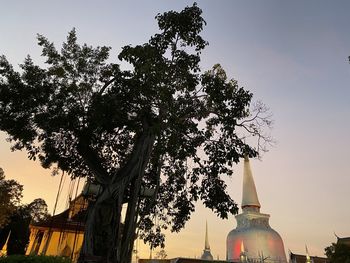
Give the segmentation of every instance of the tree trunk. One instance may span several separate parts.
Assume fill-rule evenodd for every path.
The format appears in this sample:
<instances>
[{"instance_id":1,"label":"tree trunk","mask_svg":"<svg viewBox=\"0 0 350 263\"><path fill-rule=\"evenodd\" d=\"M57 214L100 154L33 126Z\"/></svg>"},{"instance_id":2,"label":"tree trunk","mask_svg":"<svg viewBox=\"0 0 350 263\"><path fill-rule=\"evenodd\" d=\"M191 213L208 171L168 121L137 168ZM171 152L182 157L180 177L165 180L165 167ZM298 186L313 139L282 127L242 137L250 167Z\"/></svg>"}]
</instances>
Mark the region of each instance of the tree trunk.
<instances>
[{"instance_id":1,"label":"tree trunk","mask_svg":"<svg viewBox=\"0 0 350 263\"><path fill-rule=\"evenodd\" d=\"M86 224L83 243L78 263L98 263L102 262L113 263L127 263L131 262L132 250L135 237L136 223L138 212L139 193L141 184L145 169L149 161L150 155L155 139L154 135L148 130L142 133L137 139L132 153L128 161L113 178L111 182L97 198L96 202L89 207L88 218ZM121 212L125 190L130 186L131 192L128 202L124 226L121 223Z\"/></svg>"}]
</instances>

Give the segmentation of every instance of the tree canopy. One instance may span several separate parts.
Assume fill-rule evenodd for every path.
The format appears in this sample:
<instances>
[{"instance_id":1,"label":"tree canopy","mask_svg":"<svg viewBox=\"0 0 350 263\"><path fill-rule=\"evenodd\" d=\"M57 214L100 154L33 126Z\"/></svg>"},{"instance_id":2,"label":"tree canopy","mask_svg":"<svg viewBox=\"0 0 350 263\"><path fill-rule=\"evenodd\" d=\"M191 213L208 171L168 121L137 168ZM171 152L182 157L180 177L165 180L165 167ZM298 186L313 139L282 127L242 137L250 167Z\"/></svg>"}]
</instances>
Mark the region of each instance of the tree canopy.
<instances>
[{"instance_id":1,"label":"tree canopy","mask_svg":"<svg viewBox=\"0 0 350 263\"><path fill-rule=\"evenodd\" d=\"M23 186L18 183L17 181L13 180L7 180L6 181L4 172L2 168L0 168L0 229L6 225L8 223L11 216L15 211L21 200L22 196L22 194Z\"/></svg>"},{"instance_id":2,"label":"tree canopy","mask_svg":"<svg viewBox=\"0 0 350 263\"><path fill-rule=\"evenodd\" d=\"M200 35L205 23L199 7L195 4L179 12L171 11L156 16L160 32L153 35L147 43L134 46L124 46L118 56L119 60L130 64L131 69L122 69L118 63L109 62L110 47L93 47L86 44L78 45L76 30L71 30L60 51L44 36L38 34L38 43L42 48L42 56L46 57L45 67L37 66L29 56L25 59L20 72L16 72L4 56L0 56L0 130L6 131L15 149L27 150L29 159L39 159L44 168L54 166L67 172L73 177L87 177L104 187L95 206L117 203L116 220L120 220L121 203L128 203L127 217L133 218L125 226L123 231L113 232L123 244L134 237L133 229L137 226L143 239L156 245L163 244L161 229L170 226L172 231L179 231L190 217L196 201L200 200L223 219L239 210L227 192L224 177L232 174L232 165L245 155L256 157L263 142L270 142L262 130L271 123L262 104L258 104L253 111L250 107L253 94L239 85L237 81L227 77L223 68L218 64L203 72L200 66L201 51L209 44ZM141 198L141 189L153 188L153 197L149 199ZM249 145L250 137L256 138L256 145ZM87 250L93 254L91 246L86 246ZM109 240L105 235L102 240ZM127 253L131 254L130 246Z\"/></svg>"},{"instance_id":3,"label":"tree canopy","mask_svg":"<svg viewBox=\"0 0 350 263\"><path fill-rule=\"evenodd\" d=\"M325 248L325 253L327 257L330 261L330 263L350 263L350 248L348 245L341 243L337 242L339 243L332 243L332 245L328 247Z\"/></svg>"},{"instance_id":4,"label":"tree canopy","mask_svg":"<svg viewBox=\"0 0 350 263\"><path fill-rule=\"evenodd\" d=\"M0 248L4 244L11 230L7 253L10 255L13 254L24 254L27 243L28 245L29 235L29 229L28 227L30 223L37 223L47 219L49 216L46 202L39 197L28 204L21 204L23 186L14 180L6 180L4 172L2 168L0 168L0 223Z\"/></svg>"}]
</instances>

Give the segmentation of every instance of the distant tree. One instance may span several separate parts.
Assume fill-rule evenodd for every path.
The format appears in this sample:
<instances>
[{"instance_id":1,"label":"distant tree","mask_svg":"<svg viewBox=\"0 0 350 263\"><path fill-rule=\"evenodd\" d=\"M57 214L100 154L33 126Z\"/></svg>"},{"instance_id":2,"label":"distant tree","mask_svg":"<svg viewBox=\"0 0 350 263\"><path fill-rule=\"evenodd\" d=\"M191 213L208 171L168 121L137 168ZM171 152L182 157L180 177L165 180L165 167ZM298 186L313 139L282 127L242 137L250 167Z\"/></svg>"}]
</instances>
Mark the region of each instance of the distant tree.
<instances>
[{"instance_id":1,"label":"distant tree","mask_svg":"<svg viewBox=\"0 0 350 263\"><path fill-rule=\"evenodd\" d=\"M194 209L194 205L199 199L223 219L239 210L227 192L223 177L232 174L232 165L245 155L257 157L261 144L270 140L261 132L271 123L263 105L258 104L255 110L250 110L252 93L239 86L236 80L229 80L219 64L202 73L199 65L201 52L208 43L199 35L206 23L201 15L202 11L196 4L179 12L172 11L157 15L160 32L151 37L147 43L133 47L124 46L118 58L132 65L130 70L122 70L117 63L107 63L110 47L94 47L78 44L75 29L70 32L60 52L43 35L38 35L39 44L46 59L47 68L36 66L29 55L21 66L21 73L16 72L3 55L0 59L0 129L8 133L14 149L26 149L30 159L39 159L43 167L48 168L54 164L74 177L87 177L102 186L102 191L90 208L79 262L130 262L137 226L141 238L155 246L163 246L164 240L161 230L170 226L172 231L179 231L189 219ZM124 225L121 227L122 203L127 203ZM247 144L252 137L257 139L257 148ZM151 198L145 198L146 189L153 189Z\"/></svg>"},{"instance_id":2,"label":"distant tree","mask_svg":"<svg viewBox=\"0 0 350 263\"><path fill-rule=\"evenodd\" d=\"M157 252L155 258L158 259L166 259L168 255L167 254L165 250L163 249L161 249L161 250Z\"/></svg>"},{"instance_id":3,"label":"distant tree","mask_svg":"<svg viewBox=\"0 0 350 263\"><path fill-rule=\"evenodd\" d=\"M46 202L43 199L39 198L29 204L21 205L17 206L16 209L11 216L8 223L1 233L3 233L0 237L3 241L6 239L8 233L11 231L11 233L8 245L8 255L20 254L24 254L27 245L29 240L29 223L36 223L40 222L49 218Z\"/></svg>"},{"instance_id":4,"label":"distant tree","mask_svg":"<svg viewBox=\"0 0 350 263\"><path fill-rule=\"evenodd\" d=\"M49 215L47 210L47 206L44 200L39 198L30 203L31 204L24 205L20 203L22 196L23 186L14 180L6 180L2 167L0 169L0 247L4 244L9 232L11 231L8 247L8 254L24 254L26 245L28 244L29 230L28 226L30 222L39 222L48 218Z\"/></svg>"},{"instance_id":5,"label":"distant tree","mask_svg":"<svg viewBox=\"0 0 350 263\"><path fill-rule=\"evenodd\" d=\"M31 218L28 209L27 211L27 206L21 206L16 209L15 213L11 216L9 224L6 227L7 232L11 231L11 234L8 245L8 255L21 254L25 254L25 248L28 242L29 238L29 228L28 228Z\"/></svg>"},{"instance_id":6,"label":"distant tree","mask_svg":"<svg viewBox=\"0 0 350 263\"><path fill-rule=\"evenodd\" d=\"M12 214L16 211L17 207L19 204L22 197L23 186L18 183L17 181L13 180L7 180L6 181L4 172L2 168L0 168L0 229L4 227L8 222Z\"/></svg>"},{"instance_id":7,"label":"distant tree","mask_svg":"<svg viewBox=\"0 0 350 263\"><path fill-rule=\"evenodd\" d=\"M325 248L325 253L327 257L330 261L330 263L350 263L350 246L340 243L332 243L332 245L328 247Z\"/></svg>"},{"instance_id":8,"label":"distant tree","mask_svg":"<svg viewBox=\"0 0 350 263\"><path fill-rule=\"evenodd\" d=\"M34 200L29 204L25 206L26 210L30 217L32 223L37 223L42 222L48 219L50 216L48 212L48 208L46 203L45 200L41 199L42 198L38 198Z\"/></svg>"}]
</instances>

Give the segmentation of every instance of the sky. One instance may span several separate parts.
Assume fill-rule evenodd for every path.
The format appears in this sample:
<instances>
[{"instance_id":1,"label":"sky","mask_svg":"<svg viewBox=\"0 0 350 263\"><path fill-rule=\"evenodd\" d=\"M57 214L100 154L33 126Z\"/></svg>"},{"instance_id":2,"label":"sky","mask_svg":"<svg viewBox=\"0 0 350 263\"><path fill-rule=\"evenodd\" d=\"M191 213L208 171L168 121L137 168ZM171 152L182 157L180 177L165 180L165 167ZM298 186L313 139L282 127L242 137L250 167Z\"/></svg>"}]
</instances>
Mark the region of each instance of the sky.
<instances>
[{"instance_id":1,"label":"sky","mask_svg":"<svg viewBox=\"0 0 350 263\"><path fill-rule=\"evenodd\" d=\"M255 101L260 100L268 106L273 114L274 127L271 133L277 143L259 160L252 160L251 164L261 205L261 212L271 214L270 224L283 238L286 251L290 250L296 253L305 253L305 244L312 255L323 256L324 248L336 240L334 233L340 236L350 236L350 210L349 201L350 171L349 167L350 131L350 65L346 59L350 54L350 2L345 0L329 1L317 0L301 1L253 0L249 1L235 0L208 1L196 1L203 10L203 16L207 23L202 35L210 43L202 55L201 67L205 70L218 62L224 67L229 77L238 80L240 85L253 92ZM122 46L145 43L158 30L154 15L170 10L180 10L193 2L156 0L150 1L107 1L75 0L49 1L45 0L25 1L1 1L0 16L0 51L16 68L29 53L37 63L42 63L41 52L36 43L36 33L44 34L59 47L71 29L76 28L79 42L94 45L112 46L112 58L115 62ZM226 235L237 225L233 215L227 220L219 219L199 203L197 209L183 231L178 234L167 234L166 251L169 258L180 256L199 257L204 249L205 221L208 220L209 240L214 258L225 259ZM25 152L11 152L5 133L0 133L0 165L4 170L7 179L15 179L25 186L23 202L27 203L38 197L44 198L52 212L60 178L50 176L51 172L40 167L38 163L28 160ZM233 166L234 175L227 179L228 190L237 204L241 203L243 164ZM149 249L140 245L140 257L148 257ZM63 209L65 201L61 197L59 209Z\"/></svg>"}]
</instances>

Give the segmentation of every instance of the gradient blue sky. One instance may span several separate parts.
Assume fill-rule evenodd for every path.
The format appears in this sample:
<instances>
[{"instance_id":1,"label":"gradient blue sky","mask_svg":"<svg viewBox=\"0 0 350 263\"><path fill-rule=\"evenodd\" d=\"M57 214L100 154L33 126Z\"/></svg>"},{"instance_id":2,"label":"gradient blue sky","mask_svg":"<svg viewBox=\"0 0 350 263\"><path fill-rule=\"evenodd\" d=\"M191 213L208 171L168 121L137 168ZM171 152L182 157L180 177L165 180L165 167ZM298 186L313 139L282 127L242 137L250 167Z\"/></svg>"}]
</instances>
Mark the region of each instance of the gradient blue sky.
<instances>
[{"instance_id":1,"label":"gradient blue sky","mask_svg":"<svg viewBox=\"0 0 350 263\"><path fill-rule=\"evenodd\" d=\"M349 188L350 184L349 154L350 144L350 65L347 61L350 51L350 1L271 1L224 1L197 1L208 24L202 33L211 45L203 52L202 68L207 69L216 63L222 64L229 76L238 80L240 84L253 92L256 100L261 100L270 107L275 122L272 134L278 143L260 160L252 161L252 167L263 212L271 214L271 226L279 232L284 240L285 248L302 254L306 243L311 254L322 256L324 247L335 241L334 232L341 236L350 236ZM108 45L112 47L112 60L116 57L122 45L144 43L158 29L154 18L157 13L173 9L180 10L192 1L91 1L87 0L65 1L23 1L13 0L0 3L0 54L5 54L13 64L17 65L30 53L36 62L41 63L40 50L36 43L36 33L43 34L59 46L64 41L68 31L76 27L79 41L94 45ZM223 221L217 218L208 210L198 204L198 209L184 231L176 235L169 235L166 250L169 256L200 256L204 245L205 218L208 220L210 244L215 257L225 258L226 235L236 224L233 216ZM19 152L11 153L4 133L0 133L0 165L5 171L7 178L14 178L24 185L24 202L29 202L37 197L43 197L52 209L59 179L50 177L50 171L42 169L40 165L26 159L26 154ZM242 164L234 167L235 175L228 180L229 190L236 201L240 204L241 190ZM144 247L142 255L149 255Z\"/></svg>"}]
</instances>

